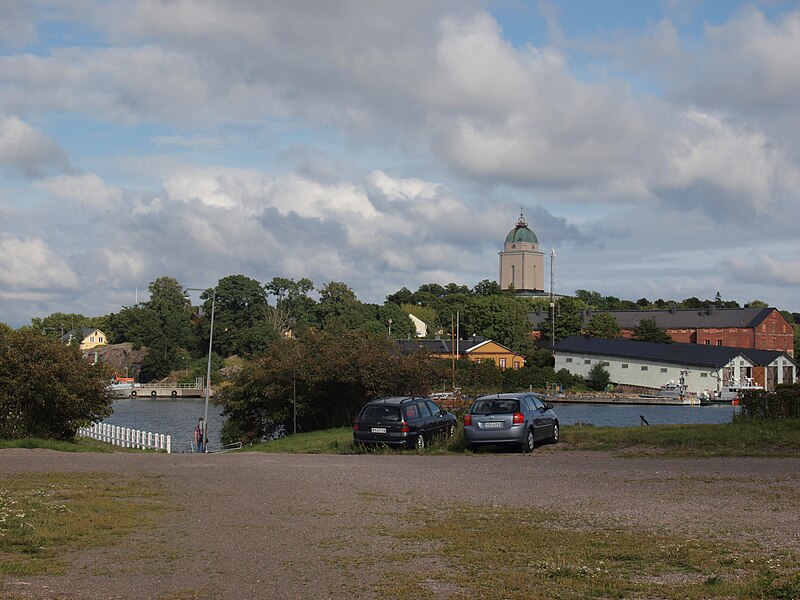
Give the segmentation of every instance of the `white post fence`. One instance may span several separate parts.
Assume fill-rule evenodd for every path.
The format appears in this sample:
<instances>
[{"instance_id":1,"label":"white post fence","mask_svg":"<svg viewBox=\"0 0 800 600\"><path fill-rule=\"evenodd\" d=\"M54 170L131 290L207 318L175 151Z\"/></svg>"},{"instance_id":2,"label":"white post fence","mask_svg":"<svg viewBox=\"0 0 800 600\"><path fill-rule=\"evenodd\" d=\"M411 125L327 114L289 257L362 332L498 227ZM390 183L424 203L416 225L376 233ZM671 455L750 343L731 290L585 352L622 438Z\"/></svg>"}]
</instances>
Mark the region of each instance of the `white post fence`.
<instances>
[{"instance_id":1,"label":"white post fence","mask_svg":"<svg viewBox=\"0 0 800 600\"><path fill-rule=\"evenodd\" d=\"M94 423L89 427L78 428L77 435L94 439L114 445L126 448L148 449L171 452L171 436L157 433L147 432L101 423Z\"/></svg>"}]
</instances>

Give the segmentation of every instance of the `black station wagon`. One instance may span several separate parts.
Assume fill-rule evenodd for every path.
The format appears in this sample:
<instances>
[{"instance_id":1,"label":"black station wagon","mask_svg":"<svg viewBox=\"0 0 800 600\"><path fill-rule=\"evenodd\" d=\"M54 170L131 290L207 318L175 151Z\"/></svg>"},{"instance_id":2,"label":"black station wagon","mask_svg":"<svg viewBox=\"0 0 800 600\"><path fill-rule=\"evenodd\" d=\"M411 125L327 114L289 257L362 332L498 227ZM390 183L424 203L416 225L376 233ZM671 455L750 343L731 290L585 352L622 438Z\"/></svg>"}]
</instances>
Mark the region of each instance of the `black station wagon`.
<instances>
[{"instance_id":1,"label":"black station wagon","mask_svg":"<svg viewBox=\"0 0 800 600\"><path fill-rule=\"evenodd\" d=\"M355 443L424 449L435 436L450 438L454 434L456 423L455 415L442 409L428 397L385 397L370 401L362 408L353 425L353 438Z\"/></svg>"}]
</instances>

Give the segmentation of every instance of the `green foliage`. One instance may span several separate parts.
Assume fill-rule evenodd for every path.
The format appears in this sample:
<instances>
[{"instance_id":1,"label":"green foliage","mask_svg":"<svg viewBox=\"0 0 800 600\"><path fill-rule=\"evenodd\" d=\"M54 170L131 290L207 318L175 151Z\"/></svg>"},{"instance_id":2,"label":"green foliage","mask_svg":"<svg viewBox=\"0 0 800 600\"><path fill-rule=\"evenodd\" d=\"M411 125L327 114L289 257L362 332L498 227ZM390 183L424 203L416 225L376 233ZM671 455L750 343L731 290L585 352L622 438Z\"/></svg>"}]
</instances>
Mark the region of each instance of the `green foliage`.
<instances>
[{"instance_id":1,"label":"green foliage","mask_svg":"<svg viewBox=\"0 0 800 600\"><path fill-rule=\"evenodd\" d=\"M591 369L588 374L587 383L591 389L599 391L604 390L610 382L610 375L601 362L597 362Z\"/></svg>"},{"instance_id":2,"label":"green foliage","mask_svg":"<svg viewBox=\"0 0 800 600\"><path fill-rule=\"evenodd\" d=\"M423 353L404 355L399 352L399 347L387 335L350 331L337 334L324 331L295 340L280 340L268 347L264 353L245 365L241 373L224 392L224 412L228 417L222 438L227 442L239 440L256 440L270 436L281 430L291 431L293 427L293 398L296 390L298 427L300 431L350 425L357 412L367 400L381 395L426 393L434 382L439 382L443 375L441 361Z\"/></svg>"},{"instance_id":3,"label":"green foliage","mask_svg":"<svg viewBox=\"0 0 800 600\"><path fill-rule=\"evenodd\" d=\"M670 344L674 342L667 332L658 327L655 320L651 319L643 319L634 329L632 339L639 341Z\"/></svg>"},{"instance_id":4,"label":"green foliage","mask_svg":"<svg viewBox=\"0 0 800 600\"><path fill-rule=\"evenodd\" d=\"M786 419L800 419L800 384L779 384L773 392L768 392L764 390L749 390L744 393L740 403L741 409L736 418L741 419L777 420Z\"/></svg>"},{"instance_id":5,"label":"green foliage","mask_svg":"<svg viewBox=\"0 0 800 600\"><path fill-rule=\"evenodd\" d=\"M591 337L597 338L610 339L618 337L620 333L620 328L613 315L606 313L595 313L587 325L585 333Z\"/></svg>"},{"instance_id":6,"label":"green foliage","mask_svg":"<svg viewBox=\"0 0 800 600\"><path fill-rule=\"evenodd\" d=\"M63 440L72 438L79 427L101 419L111 414L111 399L107 397L106 388L113 374L101 364L94 365L83 359L78 350L29 329L4 334L0 339L0 391L0 437L8 438L37 437Z\"/></svg>"},{"instance_id":7,"label":"green foliage","mask_svg":"<svg viewBox=\"0 0 800 600\"><path fill-rule=\"evenodd\" d=\"M423 306L407 303L400 304L401 311L405 314L412 314L416 317L424 322L428 326L429 332L434 327L437 322L438 315L435 309L429 306Z\"/></svg>"},{"instance_id":8,"label":"green foliage","mask_svg":"<svg viewBox=\"0 0 800 600\"><path fill-rule=\"evenodd\" d=\"M768 308L769 304L761 300L755 299L745 304L745 308Z\"/></svg>"},{"instance_id":9,"label":"green foliage","mask_svg":"<svg viewBox=\"0 0 800 600\"><path fill-rule=\"evenodd\" d=\"M565 339L570 336L579 335L581 328L581 310L585 309L586 305L582 300L573 298L558 298L555 303L555 342ZM552 313L548 310L547 316L542 323L542 335L544 339L551 340L553 336L552 317Z\"/></svg>"}]
</instances>

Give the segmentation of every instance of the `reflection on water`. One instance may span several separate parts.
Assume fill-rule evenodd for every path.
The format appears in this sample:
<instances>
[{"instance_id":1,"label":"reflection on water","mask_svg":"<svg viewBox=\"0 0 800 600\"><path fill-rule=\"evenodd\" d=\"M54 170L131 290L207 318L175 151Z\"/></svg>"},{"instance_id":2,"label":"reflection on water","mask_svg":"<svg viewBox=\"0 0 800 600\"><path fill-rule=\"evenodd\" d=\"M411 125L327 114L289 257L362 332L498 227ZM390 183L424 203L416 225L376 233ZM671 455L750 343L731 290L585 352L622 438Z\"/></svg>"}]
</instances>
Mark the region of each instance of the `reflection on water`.
<instances>
[{"instance_id":1,"label":"reflection on water","mask_svg":"<svg viewBox=\"0 0 800 600\"><path fill-rule=\"evenodd\" d=\"M109 424L172 436L172 452L190 451L190 446L193 441L194 429L199 417L203 417L205 400L201 398L153 399L148 397L119 399L113 402L113 414L103 421ZM208 427L209 449L216 449L220 447L220 431L225 419L220 415L222 408L210 402L208 409Z\"/></svg>"}]
</instances>

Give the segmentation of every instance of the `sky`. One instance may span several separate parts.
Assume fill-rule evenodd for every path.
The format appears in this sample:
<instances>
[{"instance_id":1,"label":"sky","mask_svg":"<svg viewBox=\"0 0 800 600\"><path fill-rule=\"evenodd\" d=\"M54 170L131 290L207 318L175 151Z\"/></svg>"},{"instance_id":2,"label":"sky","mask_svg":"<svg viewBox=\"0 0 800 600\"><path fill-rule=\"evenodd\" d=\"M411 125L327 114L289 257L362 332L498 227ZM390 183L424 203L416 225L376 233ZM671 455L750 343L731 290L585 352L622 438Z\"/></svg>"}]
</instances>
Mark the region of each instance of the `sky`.
<instances>
[{"instance_id":1,"label":"sky","mask_svg":"<svg viewBox=\"0 0 800 600\"><path fill-rule=\"evenodd\" d=\"M401 287L498 280L501 245L522 211L546 253L556 250L555 291L566 295L580 288L628 299L722 298L744 303L758 298L783 310L800 311L800 2L776 0L749 3L724 0L529 1L521 0L294 0L3 0L0 4L0 321L16 327L56 311L101 316L146 299L148 283L169 275L186 287L209 288L226 275L242 274L264 283L275 277L310 278L318 288L333 280L347 283L362 301L379 303Z\"/></svg>"}]
</instances>

